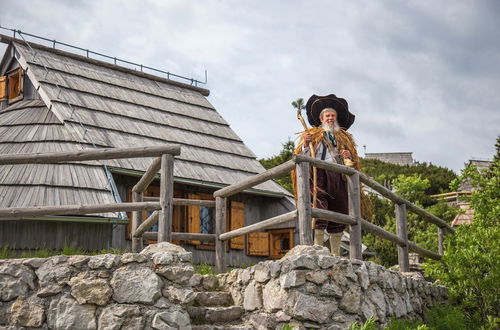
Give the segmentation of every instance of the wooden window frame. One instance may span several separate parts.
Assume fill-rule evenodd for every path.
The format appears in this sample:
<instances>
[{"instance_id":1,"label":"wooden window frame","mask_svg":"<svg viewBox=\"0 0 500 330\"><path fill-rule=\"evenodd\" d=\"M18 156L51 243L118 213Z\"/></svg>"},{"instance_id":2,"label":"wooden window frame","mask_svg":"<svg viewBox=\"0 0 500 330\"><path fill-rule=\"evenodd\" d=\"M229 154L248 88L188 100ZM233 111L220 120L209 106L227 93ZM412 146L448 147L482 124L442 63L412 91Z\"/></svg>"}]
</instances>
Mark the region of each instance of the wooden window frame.
<instances>
[{"instance_id":1,"label":"wooden window frame","mask_svg":"<svg viewBox=\"0 0 500 330\"><path fill-rule=\"evenodd\" d=\"M10 104L23 99L24 91L23 92L24 80L24 70L20 67L15 69L8 72L7 75L7 95L8 103Z\"/></svg>"},{"instance_id":2,"label":"wooden window frame","mask_svg":"<svg viewBox=\"0 0 500 330\"><path fill-rule=\"evenodd\" d=\"M288 251L294 247L294 228L285 228L283 229L274 229L268 230L269 236L269 257L274 259L278 259L283 257ZM289 249L283 250L277 248L275 243L282 235L287 234L289 235Z\"/></svg>"},{"instance_id":3,"label":"wooden window frame","mask_svg":"<svg viewBox=\"0 0 500 330\"><path fill-rule=\"evenodd\" d=\"M0 76L0 101L4 101L8 100L7 83L7 76Z\"/></svg>"}]
</instances>

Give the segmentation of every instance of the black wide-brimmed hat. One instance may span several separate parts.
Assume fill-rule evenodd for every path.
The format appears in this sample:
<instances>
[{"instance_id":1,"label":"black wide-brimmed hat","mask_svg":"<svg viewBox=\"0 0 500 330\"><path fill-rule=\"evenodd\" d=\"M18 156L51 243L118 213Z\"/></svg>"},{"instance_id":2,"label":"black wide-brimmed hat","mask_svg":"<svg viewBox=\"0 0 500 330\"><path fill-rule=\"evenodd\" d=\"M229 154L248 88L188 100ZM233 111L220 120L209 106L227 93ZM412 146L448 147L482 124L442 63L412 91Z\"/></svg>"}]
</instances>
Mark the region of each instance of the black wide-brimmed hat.
<instances>
[{"instance_id":1,"label":"black wide-brimmed hat","mask_svg":"<svg viewBox=\"0 0 500 330\"><path fill-rule=\"evenodd\" d=\"M309 123L313 126L320 126L321 124L319 117L321 111L327 108L331 108L337 111L337 119L339 126L347 130L353 123L355 119L355 115L349 112L348 108L348 104L345 99L336 97L333 93L329 95L325 96L312 95L309 99L306 104L306 110L307 116Z\"/></svg>"}]
</instances>

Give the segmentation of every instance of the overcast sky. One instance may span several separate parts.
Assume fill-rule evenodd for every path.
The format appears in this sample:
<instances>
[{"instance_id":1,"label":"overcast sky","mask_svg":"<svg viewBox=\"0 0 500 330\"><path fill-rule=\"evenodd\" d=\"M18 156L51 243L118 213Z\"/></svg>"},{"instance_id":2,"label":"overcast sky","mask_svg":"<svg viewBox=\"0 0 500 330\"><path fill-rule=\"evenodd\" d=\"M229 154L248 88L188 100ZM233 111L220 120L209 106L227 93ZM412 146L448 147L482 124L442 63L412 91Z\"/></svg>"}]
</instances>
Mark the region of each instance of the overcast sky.
<instances>
[{"instance_id":1,"label":"overcast sky","mask_svg":"<svg viewBox=\"0 0 500 330\"><path fill-rule=\"evenodd\" d=\"M0 24L5 27L17 29L204 81L204 71L208 71L209 100L259 159L278 154L284 142L302 130L290 102L300 97L306 100L313 94L324 95L333 93L348 100L350 109L357 117L350 130L357 141L359 154L364 155L364 144L367 152L412 152L415 160L450 168L458 172L470 158L488 159L493 157L495 140L500 133L500 1L493 0L407 1L236 1L216 0L112 1L0 0ZM2 34L13 35L3 29Z\"/></svg>"}]
</instances>

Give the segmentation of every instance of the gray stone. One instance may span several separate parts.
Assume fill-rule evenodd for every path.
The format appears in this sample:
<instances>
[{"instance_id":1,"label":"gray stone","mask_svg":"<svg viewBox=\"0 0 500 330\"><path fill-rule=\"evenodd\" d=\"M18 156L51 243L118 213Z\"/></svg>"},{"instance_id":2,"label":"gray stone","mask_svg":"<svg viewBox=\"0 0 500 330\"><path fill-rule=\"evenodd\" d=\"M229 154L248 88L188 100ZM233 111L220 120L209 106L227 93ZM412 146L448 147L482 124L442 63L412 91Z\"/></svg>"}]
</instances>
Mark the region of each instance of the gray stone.
<instances>
[{"instance_id":1,"label":"gray stone","mask_svg":"<svg viewBox=\"0 0 500 330\"><path fill-rule=\"evenodd\" d=\"M320 292L321 295L324 296L343 297L343 292L341 288L336 284L332 282L327 282L322 285Z\"/></svg>"},{"instance_id":2,"label":"gray stone","mask_svg":"<svg viewBox=\"0 0 500 330\"><path fill-rule=\"evenodd\" d=\"M218 281L217 277L213 275L207 274L208 275L203 275L202 282L202 287L206 290L214 290L216 289L218 285Z\"/></svg>"},{"instance_id":3,"label":"gray stone","mask_svg":"<svg viewBox=\"0 0 500 330\"><path fill-rule=\"evenodd\" d=\"M115 267L119 265L120 263L120 258L118 255L110 254L105 254L103 255L91 256L88 262L88 266L92 269L95 269L103 267L107 269L110 269Z\"/></svg>"},{"instance_id":4,"label":"gray stone","mask_svg":"<svg viewBox=\"0 0 500 330\"><path fill-rule=\"evenodd\" d=\"M128 330L143 329L145 321L142 316L140 310L138 306L128 305L115 305L117 304L105 307L99 317L98 324L98 328L101 330Z\"/></svg>"},{"instance_id":5,"label":"gray stone","mask_svg":"<svg viewBox=\"0 0 500 330\"><path fill-rule=\"evenodd\" d=\"M300 289L300 291L308 294L315 295L319 292L319 290L318 286L313 283L309 282L306 282Z\"/></svg>"},{"instance_id":6,"label":"gray stone","mask_svg":"<svg viewBox=\"0 0 500 330\"><path fill-rule=\"evenodd\" d=\"M177 261L178 260L177 255L169 254L162 252L158 252L154 254L153 253L152 259L154 264L161 265L169 265Z\"/></svg>"},{"instance_id":7,"label":"gray stone","mask_svg":"<svg viewBox=\"0 0 500 330\"><path fill-rule=\"evenodd\" d=\"M281 263L278 261L271 261L269 264L270 273L271 277L275 278L276 277L280 275L281 269Z\"/></svg>"},{"instance_id":8,"label":"gray stone","mask_svg":"<svg viewBox=\"0 0 500 330\"><path fill-rule=\"evenodd\" d=\"M283 309L288 299L287 292L280 285L278 279L272 279L264 286L263 293L263 307L266 312L276 312Z\"/></svg>"},{"instance_id":9,"label":"gray stone","mask_svg":"<svg viewBox=\"0 0 500 330\"><path fill-rule=\"evenodd\" d=\"M87 264L90 258L90 256L78 255L73 255L75 256L70 256L67 261L68 265L73 266L79 268Z\"/></svg>"},{"instance_id":10,"label":"gray stone","mask_svg":"<svg viewBox=\"0 0 500 330\"><path fill-rule=\"evenodd\" d=\"M120 259L122 264L126 264L134 262L138 263L142 263L148 260L147 259L145 256L137 253L123 253L125 254L121 255L121 259Z\"/></svg>"},{"instance_id":11,"label":"gray stone","mask_svg":"<svg viewBox=\"0 0 500 330\"><path fill-rule=\"evenodd\" d=\"M378 283L379 281L379 270L380 266L372 262L367 262L368 268L369 279L370 283Z\"/></svg>"},{"instance_id":12,"label":"gray stone","mask_svg":"<svg viewBox=\"0 0 500 330\"><path fill-rule=\"evenodd\" d=\"M317 268L318 267L313 257L308 255L293 255L283 260L282 267L282 271L286 271L287 272L291 270L298 269L307 269L312 270Z\"/></svg>"},{"instance_id":13,"label":"gray stone","mask_svg":"<svg viewBox=\"0 0 500 330\"><path fill-rule=\"evenodd\" d=\"M180 288L178 288L174 286L169 286L163 289L163 296L174 302L182 304L189 304L193 302L196 296L194 292L190 289Z\"/></svg>"},{"instance_id":14,"label":"gray stone","mask_svg":"<svg viewBox=\"0 0 500 330\"><path fill-rule=\"evenodd\" d=\"M166 242L160 242L160 243L148 245L147 247L140 252L140 254L151 259L153 255L159 252L163 253L168 254L176 255L181 261L186 262L192 262L192 253L187 251L183 248L181 246Z\"/></svg>"},{"instance_id":15,"label":"gray stone","mask_svg":"<svg viewBox=\"0 0 500 330\"><path fill-rule=\"evenodd\" d=\"M180 265L174 266L170 265L166 266L160 266L156 269L156 273L162 276L175 283L183 284L187 284L194 273L194 267L190 264L186 264L184 265Z\"/></svg>"},{"instance_id":16,"label":"gray stone","mask_svg":"<svg viewBox=\"0 0 500 330\"><path fill-rule=\"evenodd\" d=\"M254 329L261 330L274 329L276 326L277 322L275 318L271 315L264 313L258 313L256 314L252 314L249 319L249 323L253 326Z\"/></svg>"},{"instance_id":17,"label":"gray stone","mask_svg":"<svg viewBox=\"0 0 500 330\"><path fill-rule=\"evenodd\" d=\"M277 322L287 322L291 320L291 316L290 316L282 311L278 311L275 315L275 318Z\"/></svg>"},{"instance_id":18,"label":"gray stone","mask_svg":"<svg viewBox=\"0 0 500 330\"><path fill-rule=\"evenodd\" d=\"M321 284L328 280L329 276L328 278L326 271L312 271L306 273L306 280L317 284Z\"/></svg>"},{"instance_id":19,"label":"gray stone","mask_svg":"<svg viewBox=\"0 0 500 330\"><path fill-rule=\"evenodd\" d=\"M59 263L62 259L55 258L51 258L40 267L36 271L39 281L39 289L37 293L38 296L43 297L51 296L61 292L64 285L66 285L70 278L71 274L71 268L66 264Z\"/></svg>"},{"instance_id":20,"label":"gray stone","mask_svg":"<svg viewBox=\"0 0 500 330\"><path fill-rule=\"evenodd\" d=\"M115 271L111 281L111 285L114 291L113 298L116 301L120 303L135 303L154 304L157 299L161 296L161 291L163 284L162 280L149 268L144 268L127 266L123 266Z\"/></svg>"},{"instance_id":21,"label":"gray stone","mask_svg":"<svg viewBox=\"0 0 500 330\"><path fill-rule=\"evenodd\" d=\"M36 297L32 297L26 301L23 297L18 297L12 305L10 314L11 324L19 326L30 327L41 327L45 320L45 312L42 300Z\"/></svg>"},{"instance_id":22,"label":"gray stone","mask_svg":"<svg viewBox=\"0 0 500 330\"><path fill-rule=\"evenodd\" d=\"M51 301L50 305L47 311L47 323L50 329L66 329L70 330L75 329L96 329L95 310L95 306L90 304L81 305L68 294L64 294L61 296Z\"/></svg>"},{"instance_id":23,"label":"gray stone","mask_svg":"<svg viewBox=\"0 0 500 330\"><path fill-rule=\"evenodd\" d=\"M22 264L30 267L36 269L42 266L47 260L46 258L27 258L22 261Z\"/></svg>"},{"instance_id":24,"label":"gray stone","mask_svg":"<svg viewBox=\"0 0 500 330\"><path fill-rule=\"evenodd\" d=\"M168 308L172 306L173 306L173 302L172 304L168 299L164 297L160 297L154 305L156 307L162 309Z\"/></svg>"},{"instance_id":25,"label":"gray stone","mask_svg":"<svg viewBox=\"0 0 500 330\"><path fill-rule=\"evenodd\" d=\"M366 293L368 298L376 307L378 318L383 322L385 321L385 317L387 308L385 299L384 294L382 290L378 285L375 284L370 286Z\"/></svg>"},{"instance_id":26,"label":"gray stone","mask_svg":"<svg viewBox=\"0 0 500 330\"><path fill-rule=\"evenodd\" d=\"M85 273L81 273L77 276L74 276L68 283L71 287L71 295L81 304L89 303L98 305L102 306L107 304L113 293L111 288L107 281L103 279L87 278Z\"/></svg>"},{"instance_id":27,"label":"gray stone","mask_svg":"<svg viewBox=\"0 0 500 330\"><path fill-rule=\"evenodd\" d=\"M238 279L243 285L247 285L250 281L252 277L252 275L250 271L250 269L246 268L238 272Z\"/></svg>"},{"instance_id":28,"label":"gray stone","mask_svg":"<svg viewBox=\"0 0 500 330\"><path fill-rule=\"evenodd\" d=\"M367 290L370 282L369 279L369 275L368 270L365 264L363 262L354 273L357 275L359 285L360 285L363 290Z\"/></svg>"},{"instance_id":29,"label":"gray stone","mask_svg":"<svg viewBox=\"0 0 500 330\"><path fill-rule=\"evenodd\" d=\"M364 299L362 303L361 302L361 307L360 309L363 320L366 320L370 318L371 317L378 319L378 316L376 308L374 304L368 299Z\"/></svg>"},{"instance_id":30,"label":"gray stone","mask_svg":"<svg viewBox=\"0 0 500 330\"><path fill-rule=\"evenodd\" d=\"M9 301L26 294L30 289L34 289L34 283L35 277L34 273L30 267L21 264L13 265L7 262L0 264L0 301Z\"/></svg>"},{"instance_id":31,"label":"gray stone","mask_svg":"<svg viewBox=\"0 0 500 330\"><path fill-rule=\"evenodd\" d=\"M244 301L243 296L242 290L237 286L231 286L229 290L230 293L233 301L235 305L242 306Z\"/></svg>"},{"instance_id":32,"label":"gray stone","mask_svg":"<svg viewBox=\"0 0 500 330\"><path fill-rule=\"evenodd\" d=\"M231 294L221 291L215 292L195 292L195 301L197 305L204 306L227 306L232 304Z\"/></svg>"},{"instance_id":33,"label":"gray stone","mask_svg":"<svg viewBox=\"0 0 500 330\"><path fill-rule=\"evenodd\" d=\"M247 311L251 311L262 308L263 305L262 300L262 288L260 284L257 284L253 279L246 288L243 295L244 297L243 304L243 308Z\"/></svg>"},{"instance_id":34,"label":"gray stone","mask_svg":"<svg viewBox=\"0 0 500 330\"><path fill-rule=\"evenodd\" d=\"M280 283L281 287L287 289L285 288L295 287L299 286L305 283L306 279L305 272L303 271L297 270L293 270L288 273L282 274L280 277Z\"/></svg>"},{"instance_id":35,"label":"gray stone","mask_svg":"<svg viewBox=\"0 0 500 330\"><path fill-rule=\"evenodd\" d=\"M192 287L196 287L201 286L202 281L203 277L201 274L193 274L190 279L188 283L188 285Z\"/></svg>"},{"instance_id":36,"label":"gray stone","mask_svg":"<svg viewBox=\"0 0 500 330\"><path fill-rule=\"evenodd\" d=\"M260 263L255 266L254 277L255 281L260 282L265 282L269 280L270 278L270 270L267 264L265 263Z\"/></svg>"},{"instance_id":37,"label":"gray stone","mask_svg":"<svg viewBox=\"0 0 500 330\"><path fill-rule=\"evenodd\" d=\"M163 330L164 329L182 329L191 330L191 323L190 318L188 314L182 311L178 310L171 310L173 311L168 311L155 314L153 319L152 326L155 329Z\"/></svg>"},{"instance_id":38,"label":"gray stone","mask_svg":"<svg viewBox=\"0 0 500 330\"><path fill-rule=\"evenodd\" d=\"M55 265L65 263L68 261L69 257L70 256L62 255L58 255L56 256L50 257L49 260Z\"/></svg>"},{"instance_id":39,"label":"gray stone","mask_svg":"<svg viewBox=\"0 0 500 330\"><path fill-rule=\"evenodd\" d=\"M360 307L361 295L361 289L358 287L352 286L344 295L340 303L340 308L346 312L346 313L350 313L352 314L357 313Z\"/></svg>"},{"instance_id":40,"label":"gray stone","mask_svg":"<svg viewBox=\"0 0 500 330\"><path fill-rule=\"evenodd\" d=\"M328 255L319 255L318 258L318 266L323 269L327 269L332 267L338 262L340 258L336 256Z\"/></svg>"},{"instance_id":41,"label":"gray stone","mask_svg":"<svg viewBox=\"0 0 500 330\"><path fill-rule=\"evenodd\" d=\"M308 320L320 323L325 323L332 315L337 309L337 305L335 301L331 300L327 301L323 301L313 296L298 293L292 311L292 317L301 320Z\"/></svg>"}]
</instances>

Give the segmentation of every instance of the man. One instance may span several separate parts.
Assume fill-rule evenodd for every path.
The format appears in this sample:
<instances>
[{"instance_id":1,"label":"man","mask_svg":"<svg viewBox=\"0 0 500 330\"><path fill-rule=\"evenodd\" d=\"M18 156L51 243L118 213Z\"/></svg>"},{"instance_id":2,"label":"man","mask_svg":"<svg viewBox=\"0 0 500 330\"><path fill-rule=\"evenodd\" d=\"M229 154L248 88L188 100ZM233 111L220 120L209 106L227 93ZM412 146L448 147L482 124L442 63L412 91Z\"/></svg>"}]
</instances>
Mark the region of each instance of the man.
<instances>
[{"instance_id":1,"label":"man","mask_svg":"<svg viewBox=\"0 0 500 330\"><path fill-rule=\"evenodd\" d=\"M360 166L355 144L351 134L346 131L354 122L355 116L348 111L348 105L346 100L332 94L325 96L312 95L306 105L308 121L313 127L303 132L295 152L304 154L319 159L353 167L359 170ZM341 213L348 214L348 205L347 184L344 177L337 172L316 168L316 189L314 189L313 177L311 180L311 192L316 191L315 207ZM331 253L340 257L340 245L345 225L316 218L314 225L314 244L323 246L323 238L326 230L329 235ZM312 146L313 151L309 150Z\"/></svg>"}]
</instances>

